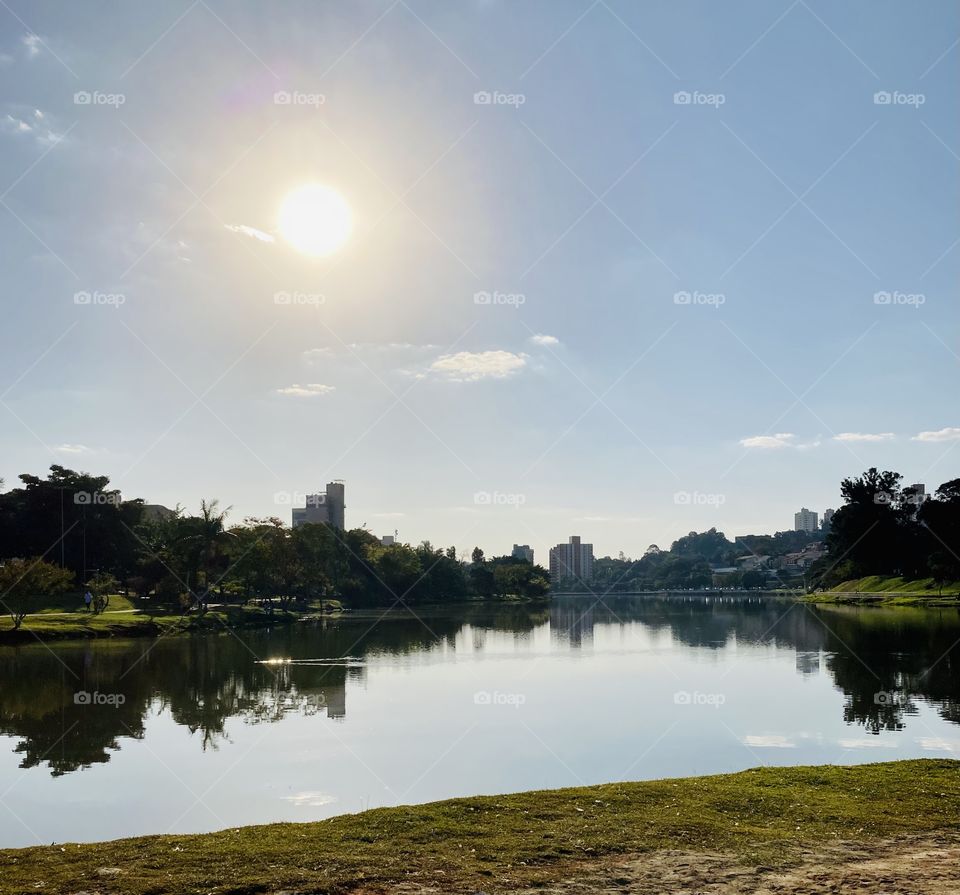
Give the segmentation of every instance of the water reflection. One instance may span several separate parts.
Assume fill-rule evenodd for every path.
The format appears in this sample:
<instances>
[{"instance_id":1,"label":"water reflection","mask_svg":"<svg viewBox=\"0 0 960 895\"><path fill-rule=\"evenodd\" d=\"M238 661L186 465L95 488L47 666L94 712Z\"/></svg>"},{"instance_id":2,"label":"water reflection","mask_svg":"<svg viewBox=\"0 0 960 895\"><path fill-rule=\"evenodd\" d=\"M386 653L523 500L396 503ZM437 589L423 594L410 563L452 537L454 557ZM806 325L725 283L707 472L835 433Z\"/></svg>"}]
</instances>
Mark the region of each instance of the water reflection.
<instances>
[{"instance_id":1,"label":"water reflection","mask_svg":"<svg viewBox=\"0 0 960 895\"><path fill-rule=\"evenodd\" d=\"M202 750L216 750L226 738L227 721L236 717L249 725L275 723L291 714L318 715L347 724L349 693L365 686L370 663L387 664L393 659L441 665L469 654L483 658L506 637L515 650L588 655L609 648L610 639L599 632L617 635L624 649L638 651L708 650L736 662L740 652L761 646L794 651L797 675L827 674L844 696L843 719L872 733L903 730L921 701L935 706L943 720L960 723L960 672L954 647L960 639L960 610L810 607L768 598L708 598L679 595L660 598L620 597L595 605L590 598L560 598L547 609L469 606L420 613L420 619L403 612L312 623L236 635L20 646L0 649L0 733L14 738L22 769L45 765L55 777L108 761L124 740L144 739L147 717L163 713L198 737Z\"/></svg>"}]
</instances>

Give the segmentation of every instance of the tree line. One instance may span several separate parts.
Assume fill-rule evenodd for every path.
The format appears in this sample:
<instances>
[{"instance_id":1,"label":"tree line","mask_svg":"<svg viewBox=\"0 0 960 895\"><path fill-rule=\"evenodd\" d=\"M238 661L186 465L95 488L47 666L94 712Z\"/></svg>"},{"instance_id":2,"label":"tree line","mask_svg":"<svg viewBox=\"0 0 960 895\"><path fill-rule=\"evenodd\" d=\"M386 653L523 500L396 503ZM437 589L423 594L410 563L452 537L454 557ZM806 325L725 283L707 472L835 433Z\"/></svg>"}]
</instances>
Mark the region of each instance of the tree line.
<instances>
[{"instance_id":1,"label":"tree line","mask_svg":"<svg viewBox=\"0 0 960 895\"><path fill-rule=\"evenodd\" d=\"M813 566L812 571L820 583L828 587L846 580L870 576L898 576L907 579L931 578L941 586L947 582L960 581L960 478L942 483L933 495L922 494L913 486L902 486L903 477L899 473L871 468L860 476L843 480L840 490L845 504L834 514L826 541L829 554Z\"/></svg>"},{"instance_id":2,"label":"tree line","mask_svg":"<svg viewBox=\"0 0 960 895\"><path fill-rule=\"evenodd\" d=\"M16 626L35 598L77 587L93 589L96 609L106 605L101 596L114 587L164 605L205 610L211 602L266 600L288 607L336 598L352 605L384 605L478 598L541 598L549 591L549 575L543 568L513 557L486 558L478 547L468 563L457 556L455 547L436 548L429 543L384 545L365 529L343 531L318 523L290 528L277 518L248 518L236 525L227 524L227 512L214 501L203 501L199 513L158 512L138 499L125 501L105 476L93 476L53 465L47 478L21 474L21 486L0 494L0 594Z\"/></svg>"}]
</instances>

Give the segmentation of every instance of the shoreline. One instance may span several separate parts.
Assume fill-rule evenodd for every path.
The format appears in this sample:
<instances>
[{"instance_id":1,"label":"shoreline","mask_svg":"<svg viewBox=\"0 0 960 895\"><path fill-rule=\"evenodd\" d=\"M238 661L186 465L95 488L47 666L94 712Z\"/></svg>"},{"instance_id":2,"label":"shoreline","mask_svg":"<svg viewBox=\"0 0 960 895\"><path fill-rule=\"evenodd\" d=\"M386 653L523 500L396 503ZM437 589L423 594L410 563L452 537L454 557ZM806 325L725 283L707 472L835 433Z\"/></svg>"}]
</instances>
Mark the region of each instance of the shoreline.
<instances>
[{"instance_id":1,"label":"shoreline","mask_svg":"<svg viewBox=\"0 0 960 895\"><path fill-rule=\"evenodd\" d=\"M960 763L942 758L847 766L765 767L729 774L454 799L415 806L376 809L321 821L231 828L216 833L151 836L89 844L61 844L0 851L0 893L93 891L131 895L198 892L268 893L284 891L363 892L515 892L532 886L545 893L564 891L569 880L625 877L648 878L665 890L665 873L704 874L704 891L714 870L721 884L733 874L800 873L814 854L821 875L857 854L893 859L897 849L913 844L910 855L929 854L932 842L945 853L960 847ZM904 857L903 872L915 878L916 868ZM890 888L889 870L880 882ZM960 873L956 860L949 872ZM741 891L717 887L709 891Z\"/></svg>"},{"instance_id":2,"label":"shoreline","mask_svg":"<svg viewBox=\"0 0 960 895\"><path fill-rule=\"evenodd\" d=\"M362 619L367 613L373 618L384 618L394 611L393 607L368 606L348 607L331 600L334 606L322 609L315 607L300 611L276 608L271 612L259 606L243 604L213 606L202 615L195 614L151 613L144 610L122 610L95 615L79 611L71 613L50 612L31 614L20 628L7 627L0 629L0 647L42 642L84 641L93 639L157 637L211 634L232 630L259 629L302 622L349 617ZM424 613L453 606L491 607L548 605L549 600L544 601L506 597L494 600L459 601L449 604L416 604Z\"/></svg>"}]
</instances>

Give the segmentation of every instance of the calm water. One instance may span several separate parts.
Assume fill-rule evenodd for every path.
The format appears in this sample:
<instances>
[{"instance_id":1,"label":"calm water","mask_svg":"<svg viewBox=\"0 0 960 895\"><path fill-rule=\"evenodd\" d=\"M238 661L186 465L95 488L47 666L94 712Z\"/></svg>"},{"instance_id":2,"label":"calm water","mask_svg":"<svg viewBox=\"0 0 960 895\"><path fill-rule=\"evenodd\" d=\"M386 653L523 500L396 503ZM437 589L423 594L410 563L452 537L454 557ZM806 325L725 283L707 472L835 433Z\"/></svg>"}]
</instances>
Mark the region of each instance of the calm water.
<instances>
[{"instance_id":1,"label":"calm water","mask_svg":"<svg viewBox=\"0 0 960 895\"><path fill-rule=\"evenodd\" d=\"M0 846L101 839L147 833L203 831L266 821L306 821L376 806L427 801L450 796L731 771L762 764L851 763L923 756L960 758L960 612L956 610L814 608L767 598L609 598L599 607L588 597L556 599L550 609L474 607L354 617L237 635L0 648Z\"/></svg>"}]
</instances>

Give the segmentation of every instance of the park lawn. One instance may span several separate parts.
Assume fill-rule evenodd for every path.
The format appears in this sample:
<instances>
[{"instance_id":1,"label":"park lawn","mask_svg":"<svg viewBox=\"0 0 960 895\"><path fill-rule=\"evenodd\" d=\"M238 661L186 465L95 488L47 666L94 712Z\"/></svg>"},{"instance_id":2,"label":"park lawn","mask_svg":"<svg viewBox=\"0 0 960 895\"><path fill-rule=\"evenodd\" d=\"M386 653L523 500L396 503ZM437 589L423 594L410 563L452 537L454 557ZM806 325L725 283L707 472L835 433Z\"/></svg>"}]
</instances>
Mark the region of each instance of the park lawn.
<instances>
[{"instance_id":1,"label":"park lawn","mask_svg":"<svg viewBox=\"0 0 960 895\"><path fill-rule=\"evenodd\" d=\"M827 591L812 595L808 599L815 602L881 602L885 604L955 604L960 598L960 582L945 582L942 586L937 584L933 578L908 579L892 576L870 576L862 578L845 581Z\"/></svg>"},{"instance_id":2,"label":"park lawn","mask_svg":"<svg viewBox=\"0 0 960 895\"><path fill-rule=\"evenodd\" d=\"M0 617L0 643L13 641L26 642L36 639L44 640L120 636L155 636L191 632L214 632L227 629L265 626L287 623L297 618L296 614L276 609L271 613L258 606L233 606L211 609L202 615L191 613L184 615L162 611L152 615L146 611L131 612L113 609L113 600L107 611L99 615L83 611L67 614L58 614L53 611L26 616L19 631L14 631L12 621L8 615Z\"/></svg>"},{"instance_id":3,"label":"park lawn","mask_svg":"<svg viewBox=\"0 0 960 895\"><path fill-rule=\"evenodd\" d=\"M89 614L84 604L82 593L70 592L65 594L37 597L37 605L30 610L31 614L42 614L72 612L84 614ZM119 594L109 596L108 611L112 612L137 609L138 605L136 601Z\"/></svg>"},{"instance_id":4,"label":"park lawn","mask_svg":"<svg viewBox=\"0 0 960 895\"><path fill-rule=\"evenodd\" d=\"M508 892L521 886L549 884L585 861L669 849L722 852L746 863L783 867L799 860L806 851L826 845L960 830L960 763L946 760L912 760L885 764L755 769L736 774L616 784L488 797L461 798L419 806L378 809L319 822L234 828L211 834L152 836L86 845L69 844L0 851L0 893L93 891L134 895L277 892L284 890L339 893L361 888L365 892L380 891L394 884L462 892Z\"/></svg>"}]
</instances>

